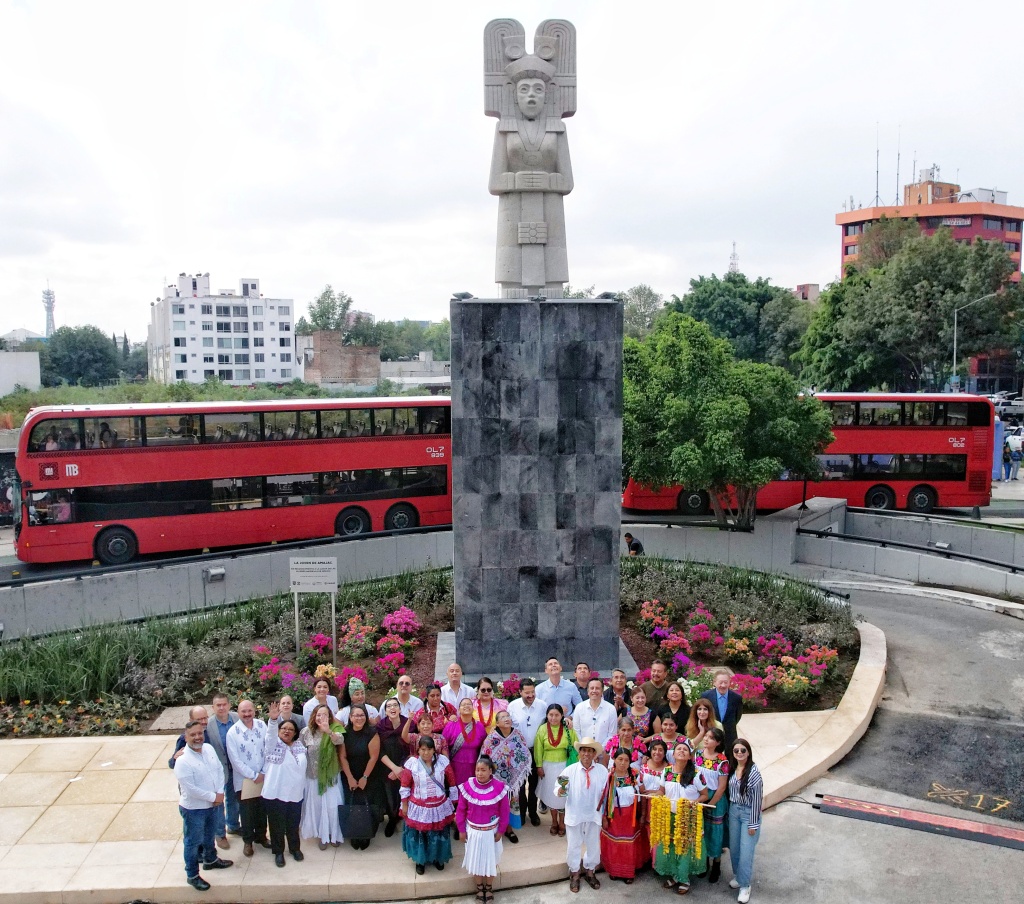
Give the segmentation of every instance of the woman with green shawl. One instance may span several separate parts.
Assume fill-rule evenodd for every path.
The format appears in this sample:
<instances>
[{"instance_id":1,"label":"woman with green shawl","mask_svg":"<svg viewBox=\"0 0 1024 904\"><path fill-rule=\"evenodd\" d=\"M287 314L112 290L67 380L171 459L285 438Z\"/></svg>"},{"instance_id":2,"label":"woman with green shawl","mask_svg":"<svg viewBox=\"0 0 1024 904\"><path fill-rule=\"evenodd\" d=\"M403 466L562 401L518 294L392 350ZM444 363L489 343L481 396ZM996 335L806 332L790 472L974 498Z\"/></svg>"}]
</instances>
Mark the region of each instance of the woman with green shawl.
<instances>
[{"instance_id":1,"label":"woman with green shawl","mask_svg":"<svg viewBox=\"0 0 1024 904\"><path fill-rule=\"evenodd\" d=\"M343 747L345 728L334 720L330 708L325 704L319 704L312 711L309 724L300 732L299 740L307 750L307 782L301 815L300 834L302 838L318 837L320 850L325 850L329 845L338 846L343 840L339 821L338 808L344 801L340 775L339 748Z\"/></svg>"}]
</instances>

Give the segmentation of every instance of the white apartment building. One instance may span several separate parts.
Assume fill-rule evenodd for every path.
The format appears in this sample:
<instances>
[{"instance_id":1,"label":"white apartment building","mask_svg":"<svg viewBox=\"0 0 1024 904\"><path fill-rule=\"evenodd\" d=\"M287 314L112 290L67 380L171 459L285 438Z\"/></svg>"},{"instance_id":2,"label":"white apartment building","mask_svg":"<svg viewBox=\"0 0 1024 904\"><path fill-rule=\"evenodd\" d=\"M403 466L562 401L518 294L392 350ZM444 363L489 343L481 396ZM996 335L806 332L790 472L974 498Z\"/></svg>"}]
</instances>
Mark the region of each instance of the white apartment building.
<instances>
[{"instance_id":1,"label":"white apartment building","mask_svg":"<svg viewBox=\"0 0 1024 904\"><path fill-rule=\"evenodd\" d=\"M180 273L176 283L166 286L161 297L151 304L151 321L148 332L149 378L164 383L183 381L199 384L210 377L218 377L222 382L238 385L261 382L280 383L303 377L303 363L294 352L294 302L290 299L264 298L260 292L259 279L241 278L238 291L210 292L210 274L193 274Z\"/></svg>"}]
</instances>

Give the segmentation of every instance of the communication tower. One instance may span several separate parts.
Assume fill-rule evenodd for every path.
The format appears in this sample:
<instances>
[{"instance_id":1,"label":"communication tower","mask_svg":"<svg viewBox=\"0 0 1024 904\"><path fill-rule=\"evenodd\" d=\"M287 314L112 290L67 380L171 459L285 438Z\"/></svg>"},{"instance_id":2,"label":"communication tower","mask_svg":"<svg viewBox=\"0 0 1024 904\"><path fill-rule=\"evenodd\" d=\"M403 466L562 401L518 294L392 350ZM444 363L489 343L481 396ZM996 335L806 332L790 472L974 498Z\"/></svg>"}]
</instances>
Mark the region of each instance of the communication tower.
<instances>
[{"instance_id":1,"label":"communication tower","mask_svg":"<svg viewBox=\"0 0 1024 904\"><path fill-rule=\"evenodd\" d=\"M55 302L55 292L48 287L42 294L42 302L46 311L45 337L49 338L55 330L54 314Z\"/></svg>"},{"instance_id":2,"label":"communication tower","mask_svg":"<svg viewBox=\"0 0 1024 904\"><path fill-rule=\"evenodd\" d=\"M739 261L738 254L736 250L736 242L733 240L732 247L733 249L729 259L728 273L739 273Z\"/></svg>"}]
</instances>

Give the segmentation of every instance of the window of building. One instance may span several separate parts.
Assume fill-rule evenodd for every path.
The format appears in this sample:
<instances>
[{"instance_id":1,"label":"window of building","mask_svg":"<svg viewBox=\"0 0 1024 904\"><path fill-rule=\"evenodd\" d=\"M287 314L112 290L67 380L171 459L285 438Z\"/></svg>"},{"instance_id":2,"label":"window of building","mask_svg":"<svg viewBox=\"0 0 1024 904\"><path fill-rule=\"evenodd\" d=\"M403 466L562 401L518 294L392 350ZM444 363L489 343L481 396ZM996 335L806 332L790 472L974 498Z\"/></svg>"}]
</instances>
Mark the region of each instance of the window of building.
<instances>
[{"instance_id":1,"label":"window of building","mask_svg":"<svg viewBox=\"0 0 1024 904\"><path fill-rule=\"evenodd\" d=\"M856 244L852 244L845 247L845 254L848 256L855 255L859 253L859 246Z\"/></svg>"},{"instance_id":2,"label":"window of building","mask_svg":"<svg viewBox=\"0 0 1024 904\"><path fill-rule=\"evenodd\" d=\"M255 369L254 373L255 375L255 379L265 379L265 369Z\"/></svg>"},{"instance_id":3,"label":"window of building","mask_svg":"<svg viewBox=\"0 0 1024 904\"><path fill-rule=\"evenodd\" d=\"M254 347L264 347L264 339L261 337L254 337L252 341Z\"/></svg>"},{"instance_id":4,"label":"window of building","mask_svg":"<svg viewBox=\"0 0 1024 904\"><path fill-rule=\"evenodd\" d=\"M1003 230L1003 221L1000 219L985 217L982 224L984 229L993 230Z\"/></svg>"},{"instance_id":5,"label":"window of building","mask_svg":"<svg viewBox=\"0 0 1024 904\"><path fill-rule=\"evenodd\" d=\"M211 378L215 376L215 371L211 369L206 369L208 370L204 370L204 379Z\"/></svg>"},{"instance_id":6,"label":"window of building","mask_svg":"<svg viewBox=\"0 0 1024 904\"><path fill-rule=\"evenodd\" d=\"M240 338L234 338L233 343L233 348L240 348L245 349L249 348L249 339L246 337L242 337Z\"/></svg>"},{"instance_id":7,"label":"window of building","mask_svg":"<svg viewBox=\"0 0 1024 904\"><path fill-rule=\"evenodd\" d=\"M232 338L218 337L217 340L217 348L232 348Z\"/></svg>"},{"instance_id":8,"label":"window of building","mask_svg":"<svg viewBox=\"0 0 1024 904\"><path fill-rule=\"evenodd\" d=\"M234 354L234 364L248 364L250 363L248 354Z\"/></svg>"},{"instance_id":9,"label":"window of building","mask_svg":"<svg viewBox=\"0 0 1024 904\"><path fill-rule=\"evenodd\" d=\"M216 305L216 315L219 317L231 317L231 305Z\"/></svg>"},{"instance_id":10,"label":"window of building","mask_svg":"<svg viewBox=\"0 0 1024 904\"><path fill-rule=\"evenodd\" d=\"M282 379L290 379L292 375L291 369L282 368L280 374Z\"/></svg>"},{"instance_id":11,"label":"window of building","mask_svg":"<svg viewBox=\"0 0 1024 904\"><path fill-rule=\"evenodd\" d=\"M217 332L222 332L231 333L231 325L230 321L217 321Z\"/></svg>"},{"instance_id":12,"label":"window of building","mask_svg":"<svg viewBox=\"0 0 1024 904\"><path fill-rule=\"evenodd\" d=\"M185 337L174 337L173 342L173 347L186 347L186 341Z\"/></svg>"},{"instance_id":13,"label":"window of building","mask_svg":"<svg viewBox=\"0 0 1024 904\"><path fill-rule=\"evenodd\" d=\"M213 322L203 321L201 325L201 331L213 331Z\"/></svg>"},{"instance_id":14,"label":"window of building","mask_svg":"<svg viewBox=\"0 0 1024 904\"><path fill-rule=\"evenodd\" d=\"M291 354L287 353L282 353L280 356L280 361L283 363L291 363Z\"/></svg>"},{"instance_id":15,"label":"window of building","mask_svg":"<svg viewBox=\"0 0 1024 904\"><path fill-rule=\"evenodd\" d=\"M218 364L231 364L231 354L218 354L217 358Z\"/></svg>"},{"instance_id":16,"label":"window of building","mask_svg":"<svg viewBox=\"0 0 1024 904\"><path fill-rule=\"evenodd\" d=\"M1008 241L1004 241L1003 244L1005 249L1011 252L1016 252L1020 251L1021 247L1020 243L1016 242Z\"/></svg>"},{"instance_id":17,"label":"window of building","mask_svg":"<svg viewBox=\"0 0 1024 904\"><path fill-rule=\"evenodd\" d=\"M279 347L291 347L291 337L279 337Z\"/></svg>"},{"instance_id":18,"label":"window of building","mask_svg":"<svg viewBox=\"0 0 1024 904\"><path fill-rule=\"evenodd\" d=\"M194 327L196 324L197 323L193 320L191 321L189 321L189 325Z\"/></svg>"},{"instance_id":19,"label":"window of building","mask_svg":"<svg viewBox=\"0 0 1024 904\"><path fill-rule=\"evenodd\" d=\"M264 325L262 321L254 321L252 324L252 328L254 332L263 331Z\"/></svg>"},{"instance_id":20,"label":"window of building","mask_svg":"<svg viewBox=\"0 0 1024 904\"><path fill-rule=\"evenodd\" d=\"M237 321L233 323L233 332L238 333L249 333L249 327L248 322Z\"/></svg>"},{"instance_id":21,"label":"window of building","mask_svg":"<svg viewBox=\"0 0 1024 904\"><path fill-rule=\"evenodd\" d=\"M265 358L264 353L255 353L253 357L254 357L254 363L264 363Z\"/></svg>"},{"instance_id":22,"label":"window of building","mask_svg":"<svg viewBox=\"0 0 1024 904\"><path fill-rule=\"evenodd\" d=\"M278 313L281 314L286 314L284 315L290 314L290 306L286 305L278 305Z\"/></svg>"},{"instance_id":23,"label":"window of building","mask_svg":"<svg viewBox=\"0 0 1024 904\"><path fill-rule=\"evenodd\" d=\"M279 326L281 331L291 331L291 324L282 321Z\"/></svg>"},{"instance_id":24,"label":"window of building","mask_svg":"<svg viewBox=\"0 0 1024 904\"><path fill-rule=\"evenodd\" d=\"M213 315L213 308L212 304L201 304L201 314L206 315Z\"/></svg>"},{"instance_id":25,"label":"window of building","mask_svg":"<svg viewBox=\"0 0 1024 904\"><path fill-rule=\"evenodd\" d=\"M176 320L172 322L172 326L174 331L185 331L186 327L186 324L184 320Z\"/></svg>"},{"instance_id":26,"label":"window of building","mask_svg":"<svg viewBox=\"0 0 1024 904\"><path fill-rule=\"evenodd\" d=\"M181 381L186 379L187 375L186 370L175 370L175 379Z\"/></svg>"},{"instance_id":27,"label":"window of building","mask_svg":"<svg viewBox=\"0 0 1024 904\"><path fill-rule=\"evenodd\" d=\"M205 347L214 347L214 341L213 337L202 337L202 345L205 349Z\"/></svg>"},{"instance_id":28,"label":"window of building","mask_svg":"<svg viewBox=\"0 0 1024 904\"><path fill-rule=\"evenodd\" d=\"M236 317L240 317L244 318L249 316L247 307L243 305L232 306L231 312L231 316Z\"/></svg>"},{"instance_id":29,"label":"window of building","mask_svg":"<svg viewBox=\"0 0 1024 904\"><path fill-rule=\"evenodd\" d=\"M204 364L210 364L214 363L214 356L211 354L204 354L204 359L203 357Z\"/></svg>"},{"instance_id":30,"label":"window of building","mask_svg":"<svg viewBox=\"0 0 1024 904\"><path fill-rule=\"evenodd\" d=\"M845 226L844 233L847 236L860 235L863 231L863 224L848 224Z\"/></svg>"},{"instance_id":31,"label":"window of building","mask_svg":"<svg viewBox=\"0 0 1024 904\"><path fill-rule=\"evenodd\" d=\"M175 354L174 358L176 363L187 363L187 355L183 353Z\"/></svg>"},{"instance_id":32,"label":"window of building","mask_svg":"<svg viewBox=\"0 0 1024 904\"><path fill-rule=\"evenodd\" d=\"M1021 232L1021 221L1013 220L1006 220L1004 226L1004 227L1007 232Z\"/></svg>"},{"instance_id":33,"label":"window of building","mask_svg":"<svg viewBox=\"0 0 1024 904\"><path fill-rule=\"evenodd\" d=\"M241 369L235 371L236 376L236 380L250 380L250 369Z\"/></svg>"},{"instance_id":34,"label":"window of building","mask_svg":"<svg viewBox=\"0 0 1024 904\"><path fill-rule=\"evenodd\" d=\"M233 371L222 369L218 371L218 379L225 381L229 381L233 380Z\"/></svg>"},{"instance_id":35,"label":"window of building","mask_svg":"<svg viewBox=\"0 0 1024 904\"><path fill-rule=\"evenodd\" d=\"M251 312L253 316L259 316L263 314L264 310L262 305L252 305Z\"/></svg>"},{"instance_id":36,"label":"window of building","mask_svg":"<svg viewBox=\"0 0 1024 904\"><path fill-rule=\"evenodd\" d=\"M185 315L185 304L172 304L172 314L177 315Z\"/></svg>"}]
</instances>

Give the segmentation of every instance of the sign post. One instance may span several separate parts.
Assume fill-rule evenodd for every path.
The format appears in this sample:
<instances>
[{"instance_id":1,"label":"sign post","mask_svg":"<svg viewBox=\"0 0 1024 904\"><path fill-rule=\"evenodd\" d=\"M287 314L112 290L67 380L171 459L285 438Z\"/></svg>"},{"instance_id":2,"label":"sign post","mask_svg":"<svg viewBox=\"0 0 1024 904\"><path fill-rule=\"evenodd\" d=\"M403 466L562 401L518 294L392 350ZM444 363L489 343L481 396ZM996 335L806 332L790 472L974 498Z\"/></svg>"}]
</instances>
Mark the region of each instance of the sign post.
<instances>
[{"instance_id":1,"label":"sign post","mask_svg":"<svg viewBox=\"0 0 1024 904\"><path fill-rule=\"evenodd\" d=\"M337 558L290 558L290 588L293 596L295 617L295 650L298 658L300 650L299 594L312 592L319 593L329 593L331 597L332 648L333 664L337 668L337 655L336 646L337 634L336 607L338 580L337 575Z\"/></svg>"}]
</instances>

